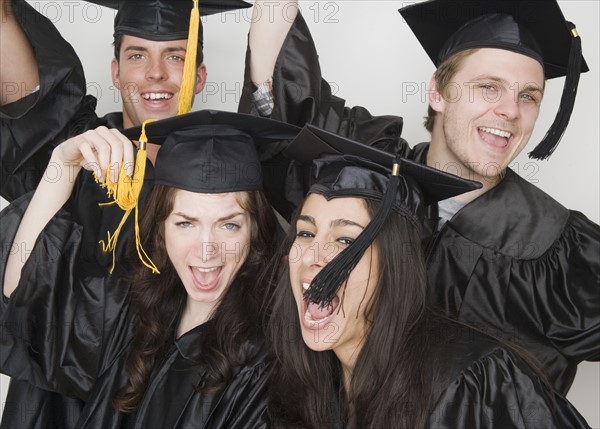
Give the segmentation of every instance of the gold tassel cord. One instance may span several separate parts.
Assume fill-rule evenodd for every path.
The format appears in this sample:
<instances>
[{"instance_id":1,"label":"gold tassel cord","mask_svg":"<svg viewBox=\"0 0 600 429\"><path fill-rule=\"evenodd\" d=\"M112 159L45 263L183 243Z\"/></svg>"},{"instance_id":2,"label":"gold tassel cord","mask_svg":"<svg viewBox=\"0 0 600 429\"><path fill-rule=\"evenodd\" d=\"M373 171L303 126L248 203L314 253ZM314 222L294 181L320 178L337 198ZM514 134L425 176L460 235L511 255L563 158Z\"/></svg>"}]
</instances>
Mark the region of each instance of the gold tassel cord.
<instances>
[{"instance_id":1,"label":"gold tassel cord","mask_svg":"<svg viewBox=\"0 0 600 429\"><path fill-rule=\"evenodd\" d=\"M141 244L139 233L138 218L138 209L139 195L143 185L145 173L147 154L146 149L147 137L145 131L145 127L148 122L152 122L154 120L146 120L142 125L142 132L139 139L140 145L136 156L135 167L133 176L129 177L126 172L125 165L121 166L117 182L112 182L109 172L107 172L106 182L100 186L107 189L108 197L112 197L114 201L107 203L101 203L100 206L104 206L116 204L125 212L117 228L112 234L109 231L107 241L101 240L99 242L104 252L112 252L112 265L109 272L112 273L115 266L115 254L117 241L123 226L133 210L135 210L135 230L136 248L140 259L144 265L151 269L153 273L157 274L161 273L144 250Z\"/></svg>"},{"instance_id":2,"label":"gold tassel cord","mask_svg":"<svg viewBox=\"0 0 600 429\"><path fill-rule=\"evenodd\" d=\"M192 102L196 80L196 62L198 46L198 38L200 22L200 17L198 0L193 0L194 6L190 15L190 23L184 68L178 103L178 114L184 114L190 112L192 107Z\"/></svg>"}]
</instances>

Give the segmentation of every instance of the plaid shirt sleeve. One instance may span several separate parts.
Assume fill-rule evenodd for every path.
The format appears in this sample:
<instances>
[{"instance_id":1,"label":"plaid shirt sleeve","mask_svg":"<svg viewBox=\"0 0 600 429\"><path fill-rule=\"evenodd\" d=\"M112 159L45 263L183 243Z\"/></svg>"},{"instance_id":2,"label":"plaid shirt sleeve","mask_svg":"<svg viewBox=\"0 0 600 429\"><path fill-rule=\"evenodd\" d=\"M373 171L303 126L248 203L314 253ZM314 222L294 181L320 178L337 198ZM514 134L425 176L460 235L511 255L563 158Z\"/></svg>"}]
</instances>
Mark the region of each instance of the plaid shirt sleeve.
<instances>
[{"instance_id":1,"label":"plaid shirt sleeve","mask_svg":"<svg viewBox=\"0 0 600 429\"><path fill-rule=\"evenodd\" d=\"M272 91L272 78L269 78L264 82L258 85L256 90L253 94L253 105L254 109L260 116L265 117L270 117L272 113L274 106L274 99Z\"/></svg>"}]
</instances>

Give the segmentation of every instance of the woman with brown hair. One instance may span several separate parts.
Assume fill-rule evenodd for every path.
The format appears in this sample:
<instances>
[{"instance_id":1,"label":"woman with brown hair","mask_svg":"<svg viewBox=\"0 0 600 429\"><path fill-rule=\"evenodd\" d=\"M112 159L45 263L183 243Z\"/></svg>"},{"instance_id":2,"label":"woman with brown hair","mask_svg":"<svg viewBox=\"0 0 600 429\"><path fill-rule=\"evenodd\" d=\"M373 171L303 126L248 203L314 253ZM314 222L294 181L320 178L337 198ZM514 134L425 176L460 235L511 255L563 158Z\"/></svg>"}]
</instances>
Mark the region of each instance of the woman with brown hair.
<instances>
[{"instance_id":1,"label":"woman with brown hair","mask_svg":"<svg viewBox=\"0 0 600 429\"><path fill-rule=\"evenodd\" d=\"M32 242L28 234L35 233L33 251L25 261L6 253L2 266L5 301L2 311L2 372L37 386L81 399L85 403L76 427L265 427L266 366L264 340L257 320L264 290L257 277L271 256L277 221L262 189L262 176L256 147L294 136L296 127L244 115L204 111L156 122L145 127L151 142L161 144L154 171L154 187L142 206L135 250L146 266L132 260L132 272L119 262L112 276L96 265L79 263L81 227L68 211L60 209L68 197L73 182L67 178L42 183L31 200L17 201L2 214L5 246ZM87 142L68 140L53 152L54 165L72 165L78 173L82 164L104 178L134 160L131 142L118 131L102 129L85 134ZM108 236L112 245L117 235Z\"/></svg>"}]
</instances>

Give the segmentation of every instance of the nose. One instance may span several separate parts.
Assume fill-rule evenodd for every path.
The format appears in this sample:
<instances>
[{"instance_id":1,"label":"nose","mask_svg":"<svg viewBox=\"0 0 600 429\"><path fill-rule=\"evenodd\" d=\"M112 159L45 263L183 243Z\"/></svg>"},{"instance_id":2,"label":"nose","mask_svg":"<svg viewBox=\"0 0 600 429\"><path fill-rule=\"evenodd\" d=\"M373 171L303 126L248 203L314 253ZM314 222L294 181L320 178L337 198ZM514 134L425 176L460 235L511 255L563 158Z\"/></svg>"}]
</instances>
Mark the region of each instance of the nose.
<instances>
[{"instance_id":1,"label":"nose","mask_svg":"<svg viewBox=\"0 0 600 429\"><path fill-rule=\"evenodd\" d=\"M326 239L319 240L317 236L310 246L304 249L302 255L302 263L307 267L311 267L322 268L334 259L339 252L339 248L335 242L329 241Z\"/></svg>"},{"instance_id":2,"label":"nose","mask_svg":"<svg viewBox=\"0 0 600 429\"><path fill-rule=\"evenodd\" d=\"M519 118L520 114L520 106L518 96L511 91L507 91L507 94L503 94L497 102L494 108L495 113L503 119L509 121Z\"/></svg>"},{"instance_id":3,"label":"nose","mask_svg":"<svg viewBox=\"0 0 600 429\"><path fill-rule=\"evenodd\" d=\"M199 231L194 244L194 253L201 258L202 262L207 262L216 258L217 258L220 253L220 248L219 243L217 243L210 229L205 231Z\"/></svg>"},{"instance_id":4,"label":"nose","mask_svg":"<svg viewBox=\"0 0 600 429\"><path fill-rule=\"evenodd\" d=\"M161 58L153 58L149 63L148 68L146 72L146 79L153 81L163 81L167 79L168 75L167 70L164 63Z\"/></svg>"}]
</instances>

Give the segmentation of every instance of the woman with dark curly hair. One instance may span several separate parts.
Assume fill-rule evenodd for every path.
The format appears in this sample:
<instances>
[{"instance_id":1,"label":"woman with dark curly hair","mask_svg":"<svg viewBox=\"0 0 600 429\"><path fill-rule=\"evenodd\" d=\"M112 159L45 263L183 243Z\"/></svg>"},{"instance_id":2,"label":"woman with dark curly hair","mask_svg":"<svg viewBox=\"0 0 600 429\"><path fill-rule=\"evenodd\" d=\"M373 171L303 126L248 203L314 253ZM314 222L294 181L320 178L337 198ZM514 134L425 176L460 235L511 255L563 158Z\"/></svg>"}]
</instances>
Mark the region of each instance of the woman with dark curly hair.
<instances>
[{"instance_id":1,"label":"woman with dark curly hair","mask_svg":"<svg viewBox=\"0 0 600 429\"><path fill-rule=\"evenodd\" d=\"M5 246L29 243L34 249L26 260L5 253L2 268L5 300L2 313L2 372L34 385L82 400L85 404L76 427L265 427L266 370L264 340L257 320L265 289L257 277L272 255L278 229L276 217L262 190L261 166L256 147L294 136L297 128L274 121L234 114L198 112L150 124L145 128L152 143L163 143L156 159L154 185L141 210L133 254L145 263L133 259L130 270L119 262L113 275L81 260L81 225L61 207L69 196L72 178L43 182L30 201L13 203L2 215ZM86 141L70 139L55 149L53 156L54 165L71 165L99 170L98 175L122 184L122 180L107 175L134 160L131 142L119 132L102 128L83 135ZM108 246L114 245L118 234L109 235Z\"/></svg>"},{"instance_id":2,"label":"woman with dark curly hair","mask_svg":"<svg viewBox=\"0 0 600 429\"><path fill-rule=\"evenodd\" d=\"M293 223L284 251L288 256L288 267L274 291L268 321L268 337L274 352L268 407L272 424L278 428L462 428L483 427L508 428L588 427L586 422L565 399L555 394L537 371L532 360L517 350L465 325L445 318L432 308L420 241L420 223L425 204L473 189L472 184L422 165L403 160L394 160L391 155L308 125L287 150L289 155L305 162L315 157L312 167L312 185Z\"/></svg>"}]
</instances>

